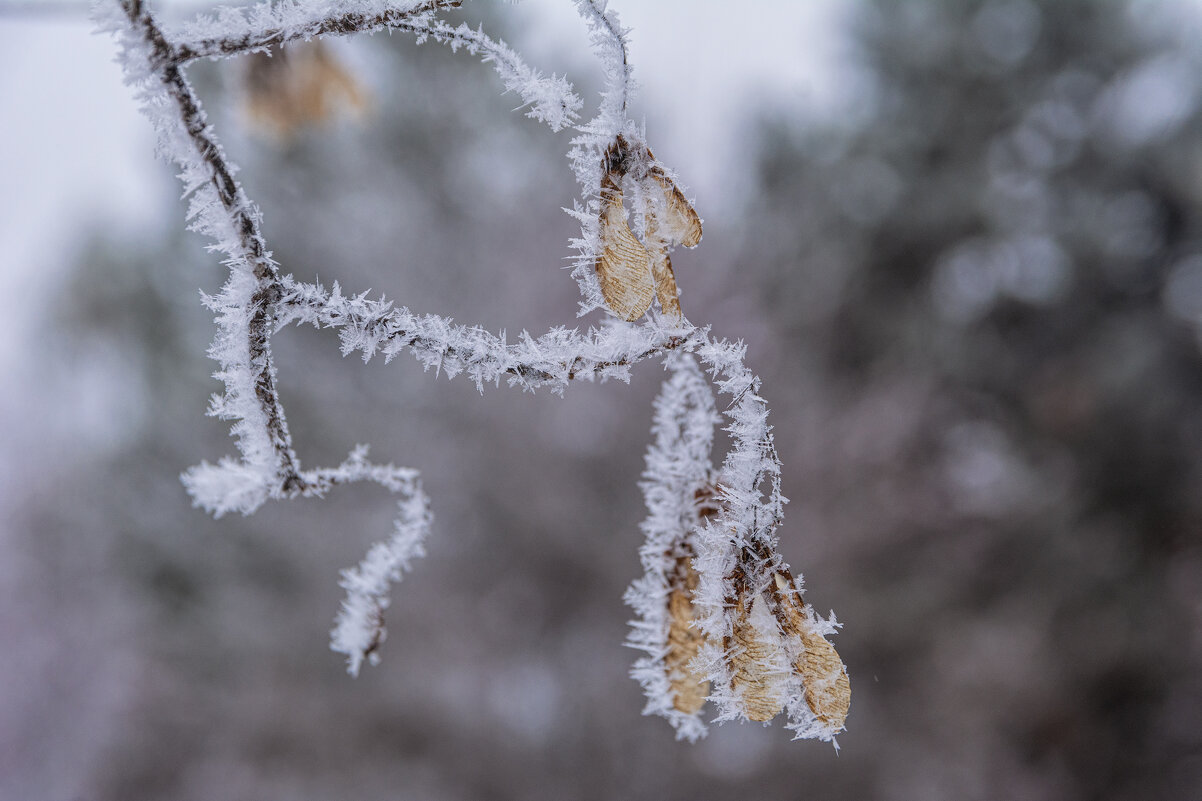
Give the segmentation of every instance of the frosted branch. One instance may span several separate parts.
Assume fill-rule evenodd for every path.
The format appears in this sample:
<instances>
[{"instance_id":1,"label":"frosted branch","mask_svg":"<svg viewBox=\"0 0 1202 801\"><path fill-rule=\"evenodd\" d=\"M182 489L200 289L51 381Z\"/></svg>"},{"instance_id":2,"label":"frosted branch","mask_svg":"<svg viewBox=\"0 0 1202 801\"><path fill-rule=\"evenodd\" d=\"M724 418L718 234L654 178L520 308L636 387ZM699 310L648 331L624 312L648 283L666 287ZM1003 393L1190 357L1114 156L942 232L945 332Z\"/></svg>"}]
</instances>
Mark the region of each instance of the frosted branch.
<instances>
[{"instance_id":1,"label":"frosted branch","mask_svg":"<svg viewBox=\"0 0 1202 801\"><path fill-rule=\"evenodd\" d=\"M610 299L632 286L636 296L621 315L640 324L610 320L585 332L556 327L535 338L524 331L515 340L435 315L418 315L389 301L304 283L280 272L261 234L261 213L244 193L182 69L196 59L230 57L301 39L393 29L469 52L492 66L533 116L556 130L574 124L582 104L566 79L533 71L509 46L465 25L452 26L434 13L458 5L457 0L284 0L203 17L170 38L139 0L116 0L96 13L119 38L123 66L159 136L159 151L179 167L191 227L211 238L231 272L220 292L203 300L215 314L218 332L209 351L225 390L211 399L209 413L229 421L241 458L197 465L181 477L195 503L213 514L252 513L268 499L318 497L343 484L370 480L399 497L394 533L341 578L347 593L331 633L331 648L347 656L350 673L378 659L390 589L423 553L432 515L416 470L368 462L366 446L357 446L338 467L303 469L295 452L277 389L270 337L290 323L338 329L342 352L390 360L404 352L448 378L466 374L481 392L488 384L563 392L572 381L627 380L635 364L662 357L673 372L656 403L653 437L641 486L649 509L641 558L645 572L625 596L638 615L627 643L645 652L632 671L648 695L647 712L663 715L690 741L704 734L700 708L713 701L720 719L768 720L783 710L798 737L832 738L842 727L850 697L845 669L828 640L838 623L819 617L801 598L801 585L777 551L777 530L783 520L780 467L759 380L744 364L744 345L716 339L681 316L668 251L674 245L695 246L701 239L701 220L668 169L657 162L627 110L633 87L624 29L603 0L575 0L606 75L598 115L577 129L568 158L582 191L571 212L581 223L573 272L582 292L581 311L619 308L603 294L595 272L611 268L622 280L606 280ZM732 444L719 470L710 461L714 425L721 419L699 360L728 404L725 413ZM646 312L649 280L664 314ZM622 200L627 187L632 201L632 232Z\"/></svg>"},{"instance_id":2,"label":"frosted branch","mask_svg":"<svg viewBox=\"0 0 1202 801\"><path fill-rule=\"evenodd\" d=\"M180 66L201 58L223 58L258 52L294 41L329 36L341 36L390 29L414 33L420 42L430 38L455 50L462 48L491 64L502 79L506 90L518 93L529 110L527 115L546 123L555 131L574 123L583 103L566 79L554 75L547 77L528 66L510 46L464 24L453 26L435 16L435 12L460 6L460 0L409 0L405 2L374 0L335 3L333 9L312 9L309 5L290 0L277 4L263 3L244 9L221 9L215 16L203 16L180 30L176 43L163 53L166 63Z\"/></svg>"},{"instance_id":3,"label":"frosted branch","mask_svg":"<svg viewBox=\"0 0 1202 801\"><path fill-rule=\"evenodd\" d=\"M347 592L331 632L331 650L348 655L348 672L357 676L365 659L374 665L379 661L378 648L387 635L383 614L390 604L389 592L392 584L400 581L413 560L425 555L424 542L429 532L432 518L427 497L422 491L416 471L389 467L382 468L363 465L364 477L384 484L401 496L392 536L386 541L373 545L357 567L343 571L340 586Z\"/></svg>"},{"instance_id":4,"label":"frosted branch","mask_svg":"<svg viewBox=\"0 0 1202 801\"><path fill-rule=\"evenodd\" d=\"M572 380L626 380L633 365L677 350L697 348L708 342L708 331L684 324L667 326L654 319L641 326L609 325L585 333L556 327L536 339L523 331L516 343L507 343L505 335L495 335L475 326L458 325L437 315L415 315L406 308L394 308L391 301L345 296L337 284L328 292L320 286L286 279L279 305L278 324L305 323L321 328L340 328L342 355L360 351L365 361L380 353L388 361L407 350L428 369L433 368L449 378L466 373L482 393L485 386L505 383L530 390L547 387L560 394Z\"/></svg>"},{"instance_id":5,"label":"frosted branch","mask_svg":"<svg viewBox=\"0 0 1202 801\"><path fill-rule=\"evenodd\" d=\"M608 0L576 0L578 12L589 26L591 43L601 62L605 75L605 84L602 94L602 106L595 124L607 123L611 135L624 128L629 100L633 92L632 69L627 56L627 30L623 29L616 13L608 10Z\"/></svg>"},{"instance_id":6,"label":"frosted branch","mask_svg":"<svg viewBox=\"0 0 1202 801\"><path fill-rule=\"evenodd\" d=\"M269 341L279 280L278 268L270 256L260 230L260 214L233 177L237 169L228 162L207 121L205 113L180 67L172 61L173 48L141 0L120 0L128 24L117 28L121 37L122 57L130 81L138 86L144 110L158 131L160 151L179 166L189 204L190 227L215 239L214 249L224 253L232 274L221 293L208 304L218 313L219 334L209 352L222 366L217 376L226 382L225 396L214 400L213 414L238 420L234 432L255 490L262 498L293 494L304 489L279 395ZM247 497L241 505L244 510L256 507L262 500Z\"/></svg>"},{"instance_id":7,"label":"frosted branch","mask_svg":"<svg viewBox=\"0 0 1202 801\"><path fill-rule=\"evenodd\" d=\"M203 15L178 29L173 37L175 41L170 63L180 66L202 58L223 58L256 52L297 40L375 32L415 18L427 18L436 11L460 6L461 0L349 0L321 6L286 0L278 3L260 3L246 8L222 8L212 15Z\"/></svg>"}]
</instances>

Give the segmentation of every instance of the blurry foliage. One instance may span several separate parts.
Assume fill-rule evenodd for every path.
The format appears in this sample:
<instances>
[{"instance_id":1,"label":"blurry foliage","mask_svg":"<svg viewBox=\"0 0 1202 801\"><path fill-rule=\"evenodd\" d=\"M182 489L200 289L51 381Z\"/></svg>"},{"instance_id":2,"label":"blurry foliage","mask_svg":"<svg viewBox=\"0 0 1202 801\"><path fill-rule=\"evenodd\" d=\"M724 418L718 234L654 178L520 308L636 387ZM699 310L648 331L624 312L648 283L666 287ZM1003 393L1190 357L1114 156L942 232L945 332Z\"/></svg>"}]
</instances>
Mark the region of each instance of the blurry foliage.
<instances>
[{"instance_id":1,"label":"blurry foliage","mask_svg":"<svg viewBox=\"0 0 1202 801\"><path fill-rule=\"evenodd\" d=\"M351 442L373 439L377 457L422 465L430 495L462 502L438 507L430 556L396 594L387 664L352 682L324 643L338 595L328 576L358 554L385 522L390 511L368 487L215 522L188 507L175 473L228 450L221 423L198 417L208 391L208 317L194 300L198 274L212 292L221 272L198 265L190 235L116 253L114 244L89 246L59 319L81 354L120 350L133 362L119 378L139 394L140 425L115 453L72 455L21 513L29 564L9 612L19 654L0 746L0 796L16 798L626 798L784 797L968 799L1182 799L1202 787L1202 365L1195 322L1202 307L1202 118L1194 18L1167 5L1079 0L881 3L856 6L847 118L805 127L783 111L765 122L752 148L760 177L743 219L706 221L711 238L743 232L732 265L679 270L686 314L736 332L750 316L791 498L784 550L816 580L808 601L838 609L848 628L837 640L857 689L841 756L747 727L720 729L695 748L677 744L662 721L638 718L639 688L625 676L623 587L637 571L638 471L657 374L636 370L635 389L581 386L562 400L500 391L483 404L468 384L435 383L405 362L381 370L341 361L328 334L299 329L277 339L286 400L308 462L337 461ZM366 118L298 132L286 142L229 140L282 263L298 276L384 291L418 311L438 309L500 329L572 323L576 290L555 264L574 225L557 207L574 194L560 142L511 112L481 67L442 51L377 37L352 60L376 102ZM226 84L238 65L193 69L215 117L238 106Z\"/></svg>"},{"instance_id":2,"label":"blurry foliage","mask_svg":"<svg viewBox=\"0 0 1202 801\"><path fill-rule=\"evenodd\" d=\"M863 9L856 26L865 61L863 118L842 130L795 134L786 119L763 133L762 190L747 229L745 259L765 272L746 283L780 327L779 359L800 361L805 389L797 412L810 420L802 447L808 470L797 495L813 514L812 534L842 541L825 547L845 566L848 663L885 718L873 720L926 755L901 797L1182 797L1199 786L1197 725L1172 724L1184 704L1198 715L1198 595L1176 595L1171 575L1183 564L1197 567L1202 516L1202 369L1193 309L1202 233L1202 116L1198 115L1198 50L1173 43L1168 8L1137 4L1000 0L987 3L882 3Z\"/></svg>"}]
</instances>

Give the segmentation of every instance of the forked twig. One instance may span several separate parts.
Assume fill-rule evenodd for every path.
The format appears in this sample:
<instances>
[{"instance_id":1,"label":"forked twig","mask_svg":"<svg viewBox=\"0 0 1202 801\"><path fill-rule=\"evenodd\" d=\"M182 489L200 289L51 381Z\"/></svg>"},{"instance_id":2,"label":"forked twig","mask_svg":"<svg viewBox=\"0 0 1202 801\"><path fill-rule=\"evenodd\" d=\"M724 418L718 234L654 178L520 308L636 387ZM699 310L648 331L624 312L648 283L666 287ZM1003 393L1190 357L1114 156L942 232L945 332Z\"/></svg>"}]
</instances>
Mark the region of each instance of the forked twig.
<instances>
[{"instance_id":1,"label":"forked twig","mask_svg":"<svg viewBox=\"0 0 1202 801\"><path fill-rule=\"evenodd\" d=\"M674 370L656 407L655 438L643 484L650 512L642 557L647 574L626 595L640 616L629 643L648 652L633 670L649 694L648 711L663 714L690 740L705 732L698 712L707 699L716 704L719 719L767 719L784 709L797 736L829 739L842 729L847 697L846 672L825 637L837 628L800 601L800 586L777 551L776 531L783 517L780 470L758 378L744 366L744 345L718 340L680 315L667 249L700 242L701 221L670 172L657 161L627 114L632 86L625 31L603 0L575 0L607 77L597 116L577 124L582 102L566 79L533 71L509 46L465 25L454 26L436 16L460 0L341 0L332 4L283 0L199 19L174 36L164 32L142 0L116 0L106 26L119 36L125 70L160 136L160 150L180 167L192 228L211 236L231 273L221 292L204 300L217 317L218 332L210 349L226 391L212 399L210 413L231 421L241 458L197 465L182 477L196 504L215 514L253 512L268 499L320 496L340 484L372 480L399 496L395 533L342 576L347 595L332 634L332 648L347 655L351 673L379 657L390 588L422 553L432 517L416 470L369 463L361 445L337 468L303 469L295 451L277 389L271 336L290 322L339 329L342 353L391 359L404 351L449 377L468 374L479 389L502 382L532 391L542 387L561 394L574 380L626 380L635 363L664 357ZM661 311L636 324L614 319L585 333L556 327L536 339L524 333L516 342L433 315L417 315L384 299L350 296L282 274L261 234L261 214L243 191L183 71L196 59L232 57L299 40L384 29L405 31L476 55L496 69L508 91L519 93L530 115L555 130L572 125L577 133L568 156L583 193L570 212L581 222L573 272L582 292L581 313L603 307L613 314L621 285L598 282L598 270L622 270L646 286L638 270L650 268ZM719 470L708 461L716 410L697 358L730 403L725 413L733 444ZM620 201L624 180L639 204L632 232ZM642 316L642 299L623 316Z\"/></svg>"}]
</instances>

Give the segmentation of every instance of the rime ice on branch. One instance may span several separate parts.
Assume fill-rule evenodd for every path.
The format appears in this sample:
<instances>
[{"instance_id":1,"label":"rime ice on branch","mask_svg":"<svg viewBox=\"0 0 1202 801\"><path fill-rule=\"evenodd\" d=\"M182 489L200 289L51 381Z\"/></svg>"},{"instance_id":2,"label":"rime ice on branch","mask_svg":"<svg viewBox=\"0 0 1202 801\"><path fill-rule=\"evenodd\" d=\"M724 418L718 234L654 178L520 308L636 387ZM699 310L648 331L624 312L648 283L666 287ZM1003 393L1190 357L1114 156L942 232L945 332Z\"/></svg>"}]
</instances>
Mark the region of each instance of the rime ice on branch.
<instances>
[{"instance_id":1,"label":"rime ice on branch","mask_svg":"<svg viewBox=\"0 0 1202 801\"><path fill-rule=\"evenodd\" d=\"M708 700L716 705L719 719L767 720L783 710L798 737L830 738L842 728L850 696L845 669L826 637L838 627L801 601L800 585L776 550L783 507L777 458L758 379L743 364L743 345L715 339L681 315L668 251L673 245L696 246L702 223L671 172L655 159L626 110L633 90L624 29L603 0L574 0L606 76L599 109L592 121L576 123L582 102L562 76L544 77L506 45L475 29L438 18L460 0L285 0L215 13L168 35L141 0L98 0L95 16L119 38L122 64L159 136L159 152L179 167L191 228L211 237L231 273L219 294L203 299L216 316L217 334L210 350L225 390L212 398L209 413L228 420L241 457L196 465L181 477L195 503L213 514L252 513L268 499L322 496L336 485L371 480L398 496L399 513L391 538L372 547L361 564L342 573L346 596L331 634L331 648L347 655L350 673L379 657L390 588L422 553L432 516L416 470L367 462L367 446L356 446L338 467L304 469L295 451L277 387L270 337L289 322L339 329L342 353L390 359L405 351L449 378L466 373L479 389L500 384L562 393L574 380L627 380L635 363L665 357L673 373L656 404L656 423L642 486L650 509L641 556L646 573L626 594L639 616L628 643L647 652L632 670L648 694L647 711L663 715L689 740L705 734L700 712ZM282 274L262 236L259 211L244 193L182 69L195 59L232 57L299 40L384 30L404 31L475 55L495 67L506 92L518 93L529 115L556 130L572 126L576 132L568 158L583 192L570 212L581 224L572 274L582 290L581 314L603 307L612 317L586 333L558 328L511 342L480 329L359 295L350 296ZM729 404L726 413L733 446L716 471L709 456L717 414L699 359ZM638 324L656 296L661 306Z\"/></svg>"}]
</instances>

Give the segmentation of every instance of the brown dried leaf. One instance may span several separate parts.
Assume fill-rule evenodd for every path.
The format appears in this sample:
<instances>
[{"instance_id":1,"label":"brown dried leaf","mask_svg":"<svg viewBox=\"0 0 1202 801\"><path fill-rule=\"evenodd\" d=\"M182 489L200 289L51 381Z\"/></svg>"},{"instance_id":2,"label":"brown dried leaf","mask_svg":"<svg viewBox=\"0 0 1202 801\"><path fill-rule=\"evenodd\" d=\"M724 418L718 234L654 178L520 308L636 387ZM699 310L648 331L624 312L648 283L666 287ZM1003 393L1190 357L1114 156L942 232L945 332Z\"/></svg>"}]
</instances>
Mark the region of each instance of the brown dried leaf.
<instances>
[{"instance_id":1,"label":"brown dried leaf","mask_svg":"<svg viewBox=\"0 0 1202 801\"><path fill-rule=\"evenodd\" d=\"M601 239L602 249L596 264L602 294L611 311L628 321L636 320L649 310L655 291L650 271L649 254L631 231L626 221L621 190L607 174L603 182L603 209L601 217Z\"/></svg>"},{"instance_id":2,"label":"brown dried leaf","mask_svg":"<svg viewBox=\"0 0 1202 801\"><path fill-rule=\"evenodd\" d=\"M775 575L774 599L778 622L785 633L799 638L804 649L792 665L803 680L805 702L818 720L833 730L842 729L850 706L850 684L846 669L833 645L817 631L812 621L813 609L802 602L790 574L782 572Z\"/></svg>"},{"instance_id":3,"label":"brown dried leaf","mask_svg":"<svg viewBox=\"0 0 1202 801\"><path fill-rule=\"evenodd\" d=\"M731 671L731 689L737 692L742 691L743 712L749 720L763 722L773 719L783 708L782 675L772 667L781 661L781 651L779 643L767 637L750 617L756 599L747 600L744 593L740 593L736 601L734 612L733 633L726 645Z\"/></svg>"},{"instance_id":4,"label":"brown dried leaf","mask_svg":"<svg viewBox=\"0 0 1202 801\"><path fill-rule=\"evenodd\" d=\"M704 643L704 635L693 624L696 615L692 600L700 577L693 567L691 556L681 556L676 559L675 570L669 580L668 610L670 622L667 652L664 657L667 673L674 695L673 705L679 711L686 714L692 714L700 710L709 694L710 684L703 676L691 670L689 666Z\"/></svg>"}]
</instances>

